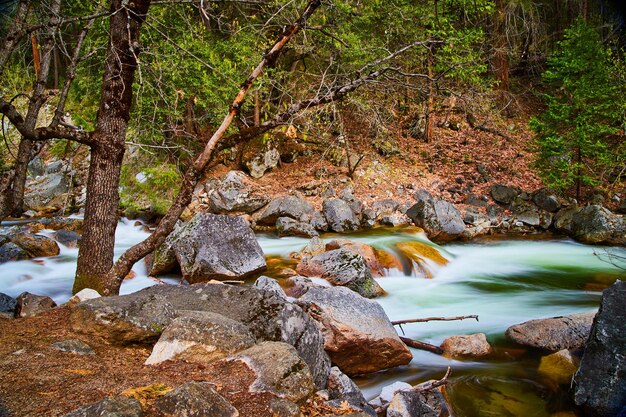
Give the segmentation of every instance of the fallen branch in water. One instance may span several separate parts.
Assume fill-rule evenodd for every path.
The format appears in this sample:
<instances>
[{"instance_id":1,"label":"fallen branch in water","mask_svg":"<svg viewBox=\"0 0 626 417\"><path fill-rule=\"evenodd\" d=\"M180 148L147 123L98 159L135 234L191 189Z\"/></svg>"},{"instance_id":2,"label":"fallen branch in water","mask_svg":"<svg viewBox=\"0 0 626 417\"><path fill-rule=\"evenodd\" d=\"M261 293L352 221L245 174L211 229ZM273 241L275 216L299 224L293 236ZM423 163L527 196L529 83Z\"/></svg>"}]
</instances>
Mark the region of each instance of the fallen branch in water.
<instances>
[{"instance_id":1,"label":"fallen branch in water","mask_svg":"<svg viewBox=\"0 0 626 417\"><path fill-rule=\"evenodd\" d=\"M437 354L442 355L443 351L440 347L423 342L404 337L400 336L401 341L410 347L431 352Z\"/></svg>"},{"instance_id":2,"label":"fallen branch in water","mask_svg":"<svg viewBox=\"0 0 626 417\"><path fill-rule=\"evenodd\" d=\"M411 323L416 323L434 321L449 321L469 319L474 319L479 322L479 315L465 315L467 316L445 317L433 317L413 319L402 320L396 321L391 321L392 325L399 325Z\"/></svg>"},{"instance_id":3,"label":"fallen branch in water","mask_svg":"<svg viewBox=\"0 0 626 417\"><path fill-rule=\"evenodd\" d=\"M441 379L437 380L430 381L417 385L405 391L419 393L430 391L434 389L447 384L448 382L448 378L451 373L451 367L448 367L446 373ZM375 412L379 415L385 415L390 403L389 403L376 407L375 408Z\"/></svg>"}]
</instances>

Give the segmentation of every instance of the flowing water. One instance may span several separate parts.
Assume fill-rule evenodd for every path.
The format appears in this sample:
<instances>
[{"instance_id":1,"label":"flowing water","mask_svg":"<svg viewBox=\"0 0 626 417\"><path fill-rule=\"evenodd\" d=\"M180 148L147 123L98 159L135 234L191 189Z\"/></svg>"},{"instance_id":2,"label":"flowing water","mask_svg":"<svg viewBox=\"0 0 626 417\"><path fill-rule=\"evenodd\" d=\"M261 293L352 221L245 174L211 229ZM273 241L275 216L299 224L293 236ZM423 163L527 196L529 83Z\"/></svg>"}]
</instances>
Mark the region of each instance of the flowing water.
<instances>
[{"instance_id":1,"label":"flowing water","mask_svg":"<svg viewBox=\"0 0 626 417\"><path fill-rule=\"evenodd\" d=\"M383 386L398 380L414 383L443 376L448 366L452 368L447 394L457 417L500 416L572 416L573 407L566 393L567 387L559 386L537 371L540 356L506 343L503 334L508 326L532 319L591 311L598 308L602 290L616 280L623 271L607 260L607 252L626 256L624 248L606 248L586 246L564 239L516 240L487 240L439 247L433 244L420 232L410 229L382 229L340 237L362 242L392 254L402 261L403 267L386 270L385 276L377 279L388 295L377 300L392 320L440 316L479 315L479 321L472 320L407 324L401 327L407 337L438 345L448 336L484 332L495 351L485 360L454 360L424 351L413 350L414 360L407 366L355 379L368 398L375 397ZM70 295L77 254L77 249L62 248L59 256L28 261L11 262L0 265L0 291L16 297L23 291L51 296L58 303L66 301ZM284 266L293 267L294 262L289 255L302 249L309 240L295 237L279 238L263 233L258 239L266 255L272 262L268 275ZM397 243L418 241L433 247L449 261L444 265L424 257L424 264L419 268L398 250ZM124 219L119 225L116 236L116 255L147 236L147 231ZM147 276L143 262L134 267L135 277L124 282L121 293L129 293L157 282ZM326 242L340 236L328 235L322 237ZM176 276L162 279L171 283L177 282Z\"/></svg>"}]
</instances>

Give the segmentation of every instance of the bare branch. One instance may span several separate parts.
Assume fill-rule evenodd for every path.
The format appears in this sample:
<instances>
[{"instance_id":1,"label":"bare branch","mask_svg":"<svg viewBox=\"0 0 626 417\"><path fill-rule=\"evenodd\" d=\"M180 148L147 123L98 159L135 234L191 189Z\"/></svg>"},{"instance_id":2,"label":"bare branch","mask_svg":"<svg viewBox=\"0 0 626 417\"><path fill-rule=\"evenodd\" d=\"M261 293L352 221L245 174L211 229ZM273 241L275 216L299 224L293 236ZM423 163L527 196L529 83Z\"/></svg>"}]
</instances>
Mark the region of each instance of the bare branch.
<instances>
[{"instance_id":1,"label":"bare branch","mask_svg":"<svg viewBox=\"0 0 626 417\"><path fill-rule=\"evenodd\" d=\"M433 317L413 319L402 320L396 321L391 321L392 325L400 325L410 323L417 323L433 321L452 321L468 319L474 319L479 322L479 315L465 315L467 316L445 317Z\"/></svg>"}]
</instances>

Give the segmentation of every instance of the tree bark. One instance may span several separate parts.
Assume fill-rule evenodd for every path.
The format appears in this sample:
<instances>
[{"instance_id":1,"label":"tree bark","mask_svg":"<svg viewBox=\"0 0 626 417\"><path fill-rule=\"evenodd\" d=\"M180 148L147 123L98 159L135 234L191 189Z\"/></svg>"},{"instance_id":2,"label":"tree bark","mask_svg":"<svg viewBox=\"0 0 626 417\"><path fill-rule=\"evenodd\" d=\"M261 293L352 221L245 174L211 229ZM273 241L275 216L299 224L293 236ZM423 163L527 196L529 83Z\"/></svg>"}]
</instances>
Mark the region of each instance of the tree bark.
<instances>
[{"instance_id":1,"label":"tree bark","mask_svg":"<svg viewBox=\"0 0 626 417\"><path fill-rule=\"evenodd\" d=\"M15 18L12 25L3 41L2 45L0 45L0 75L2 75L6 63L17 45L21 39L26 34L25 27L25 23L28 12L30 1L26 0L20 0L20 1L17 7Z\"/></svg>"},{"instance_id":2,"label":"tree bark","mask_svg":"<svg viewBox=\"0 0 626 417\"><path fill-rule=\"evenodd\" d=\"M504 98L508 92L510 87L509 76L510 68L508 54L508 45L506 31L506 12L505 8L506 4L506 0L496 0L496 6L494 30L494 45L495 49L494 58L494 69L496 74L496 78L498 82L497 89L501 98Z\"/></svg>"},{"instance_id":3,"label":"tree bark","mask_svg":"<svg viewBox=\"0 0 626 417\"><path fill-rule=\"evenodd\" d=\"M25 120L26 129L35 130L40 110L47 100L46 91L46 83L51 66L54 44L54 35L59 17L61 0L53 0L50 5L50 16L48 20L49 25L46 31L40 60L35 34L32 34L33 44L33 53L35 60L36 81L31 96ZM13 183L11 191L12 195L9 199L11 215L18 217L22 214L28 163L40 150L42 146L34 146L29 136L23 136L20 142L14 173Z\"/></svg>"},{"instance_id":4,"label":"tree bark","mask_svg":"<svg viewBox=\"0 0 626 417\"><path fill-rule=\"evenodd\" d=\"M202 173L210 160L214 151L238 112L247 94L255 80L260 76L265 68L276 60L285 44L305 26L307 20L321 4L321 0L310 0L299 18L295 23L284 30L280 38L263 57L261 61L242 85L222 123L210 139L201 153L187 171L184 176L182 185L173 204L158 225L154 232L145 240L127 250L102 279L106 284L111 293L117 293L124 277L128 274L135 263L155 250L173 230L178 219L184 210L191 201L193 190L201 177ZM84 238L81 242L81 248L84 243ZM78 290L75 284L74 291Z\"/></svg>"},{"instance_id":5,"label":"tree bark","mask_svg":"<svg viewBox=\"0 0 626 417\"><path fill-rule=\"evenodd\" d=\"M110 35L102 86L102 95L95 130L92 135L91 156L87 186L87 197L85 206L84 229L79 252L75 282L73 288L74 293L86 288L92 288L104 295L116 294L119 290L119 285L114 285L104 278L113 265L115 231L118 219L117 211L119 200L118 188L122 162L125 150L125 139L132 101L132 85L138 61L140 30L150 4L150 0L136 0L129 2L122 0L111 0Z\"/></svg>"}]
</instances>

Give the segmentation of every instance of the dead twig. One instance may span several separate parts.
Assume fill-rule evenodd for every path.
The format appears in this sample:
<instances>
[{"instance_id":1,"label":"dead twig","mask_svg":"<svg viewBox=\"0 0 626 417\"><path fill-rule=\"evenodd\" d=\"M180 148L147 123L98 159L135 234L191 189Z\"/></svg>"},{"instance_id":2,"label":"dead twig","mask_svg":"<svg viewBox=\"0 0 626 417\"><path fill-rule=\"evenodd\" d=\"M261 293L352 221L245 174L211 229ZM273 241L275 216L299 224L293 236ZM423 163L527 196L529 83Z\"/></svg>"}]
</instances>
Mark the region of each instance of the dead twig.
<instances>
[{"instance_id":1,"label":"dead twig","mask_svg":"<svg viewBox=\"0 0 626 417\"><path fill-rule=\"evenodd\" d=\"M399 325L411 323L417 323L433 321L451 321L469 319L474 319L479 322L479 315L464 315L466 316L444 317L433 317L413 319L409 319L396 321L391 321L392 325Z\"/></svg>"},{"instance_id":2,"label":"dead twig","mask_svg":"<svg viewBox=\"0 0 626 417\"><path fill-rule=\"evenodd\" d=\"M440 347L423 342L400 336L401 341L410 347L417 349L428 351L439 355L443 354L443 350Z\"/></svg>"}]
</instances>

